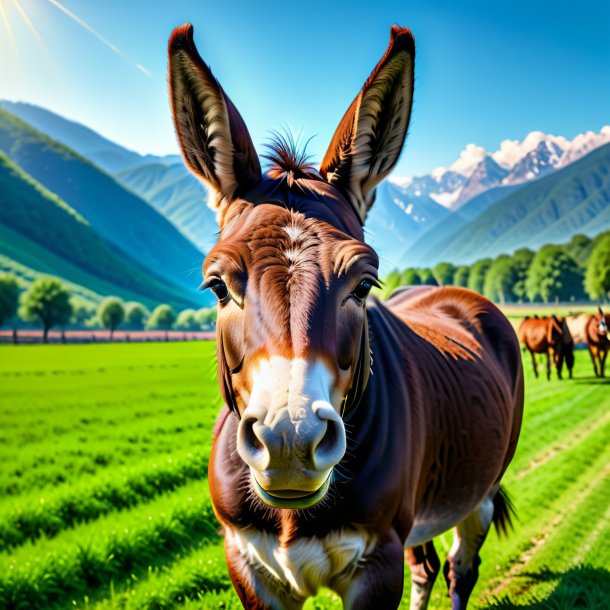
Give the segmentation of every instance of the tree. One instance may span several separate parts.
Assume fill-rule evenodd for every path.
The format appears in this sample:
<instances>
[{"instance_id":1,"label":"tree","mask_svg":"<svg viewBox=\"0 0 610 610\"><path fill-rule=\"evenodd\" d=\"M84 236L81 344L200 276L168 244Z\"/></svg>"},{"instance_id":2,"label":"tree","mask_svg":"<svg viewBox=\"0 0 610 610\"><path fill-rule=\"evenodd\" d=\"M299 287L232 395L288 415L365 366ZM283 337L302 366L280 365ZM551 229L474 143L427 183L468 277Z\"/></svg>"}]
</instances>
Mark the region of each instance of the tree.
<instances>
[{"instance_id":1,"label":"tree","mask_svg":"<svg viewBox=\"0 0 610 610\"><path fill-rule=\"evenodd\" d=\"M470 267L466 266L467 265L463 265L456 268L453 279L453 285L463 287L468 287L468 280L470 272Z\"/></svg>"},{"instance_id":2,"label":"tree","mask_svg":"<svg viewBox=\"0 0 610 610\"><path fill-rule=\"evenodd\" d=\"M432 272L429 268L422 268L417 270L417 272L420 278L422 285L432 285L437 286L438 284Z\"/></svg>"},{"instance_id":3,"label":"tree","mask_svg":"<svg viewBox=\"0 0 610 610\"><path fill-rule=\"evenodd\" d=\"M110 340L112 340L114 332L118 326L122 323L125 317L125 308L122 300L116 297L110 296L102 301L98 309L98 317L103 327L109 330L110 336Z\"/></svg>"},{"instance_id":4,"label":"tree","mask_svg":"<svg viewBox=\"0 0 610 610\"><path fill-rule=\"evenodd\" d=\"M512 258L507 255L500 255L491 265L487 271L484 281L483 292L485 296L493 301L503 304L514 300L515 296L513 290L517 277L515 264Z\"/></svg>"},{"instance_id":5,"label":"tree","mask_svg":"<svg viewBox=\"0 0 610 610\"><path fill-rule=\"evenodd\" d=\"M398 270L393 270L384 278L381 290L381 299L383 300L387 299L390 295L400 284L400 274Z\"/></svg>"},{"instance_id":6,"label":"tree","mask_svg":"<svg viewBox=\"0 0 610 610\"><path fill-rule=\"evenodd\" d=\"M176 314L172 307L166 304L163 304L156 307L153 311L147 323L147 328L153 329L164 330L165 332L165 339L168 340L168 332L173 326L176 320Z\"/></svg>"},{"instance_id":7,"label":"tree","mask_svg":"<svg viewBox=\"0 0 610 610\"><path fill-rule=\"evenodd\" d=\"M567 301L582 298L583 294L583 274L576 261L566 253L563 247L555 245L545 245L537 252L532 261L528 274L526 285L528 297L533 301L540 297L546 304L550 301Z\"/></svg>"},{"instance_id":8,"label":"tree","mask_svg":"<svg viewBox=\"0 0 610 610\"><path fill-rule=\"evenodd\" d=\"M569 243L565 246L566 251L577 263L581 268L585 269L594 245L592 239L582 234L576 234L571 239Z\"/></svg>"},{"instance_id":9,"label":"tree","mask_svg":"<svg viewBox=\"0 0 610 610\"><path fill-rule=\"evenodd\" d=\"M585 288L587 293L591 299L606 299L610 298L610 234L608 236L598 241L594 247L587 266L585 278Z\"/></svg>"},{"instance_id":10,"label":"tree","mask_svg":"<svg viewBox=\"0 0 610 610\"><path fill-rule=\"evenodd\" d=\"M193 309L186 309L181 311L177 318L176 323L176 327L181 330L190 331L196 331L201 329L201 327L197 317L197 312Z\"/></svg>"},{"instance_id":11,"label":"tree","mask_svg":"<svg viewBox=\"0 0 610 610\"><path fill-rule=\"evenodd\" d=\"M454 265L448 262L441 262L435 265L432 271L434 277L439 285L443 286L452 284L454 275L456 269Z\"/></svg>"},{"instance_id":12,"label":"tree","mask_svg":"<svg viewBox=\"0 0 610 610\"><path fill-rule=\"evenodd\" d=\"M214 328L216 326L217 316L217 307L211 307L209 308L202 308L197 311L197 320L199 324L202 329L207 330Z\"/></svg>"},{"instance_id":13,"label":"tree","mask_svg":"<svg viewBox=\"0 0 610 610\"><path fill-rule=\"evenodd\" d=\"M479 293L483 293L485 276L492 263L491 258L485 258L475 262L471 267L468 282L468 287L469 289Z\"/></svg>"},{"instance_id":14,"label":"tree","mask_svg":"<svg viewBox=\"0 0 610 610\"><path fill-rule=\"evenodd\" d=\"M16 314L19 301L19 285L16 276L12 274L0 274L0 327L12 318Z\"/></svg>"},{"instance_id":15,"label":"tree","mask_svg":"<svg viewBox=\"0 0 610 610\"><path fill-rule=\"evenodd\" d=\"M420 278L416 270L412 268L406 268L402 273L400 277L400 286L410 286L419 285L421 282Z\"/></svg>"},{"instance_id":16,"label":"tree","mask_svg":"<svg viewBox=\"0 0 610 610\"><path fill-rule=\"evenodd\" d=\"M512 255L515 271L515 283L513 287L513 292L518 302L522 302L526 300L527 296L526 283L530 266L535 254L534 252L527 248L520 248Z\"/></svg>"},{"instance_id":17,"label":"tree","mask_svg":"<svg viewBox=\"0 0 610 610\"><path fill-rule=\"evenodd\" d=\"M48 343L48 331L54 326L63 326L68 323L72 314L72 307L70 301L70 294L61 281L57 278L49 276L41 276L32 283L27 291L20 296L19 316L26 321L40 321L43 325L43 342Z\"/></svg>"},{"instance_id":18,"label":"tree","mask_svg":"<svg viewBox=\"0 0 610 610\"><path fill-rule=\"evenodd\" d=\"M150 315L150 313L144 305L138 302L129 302L125 304L125 326L131 330L142 330L144 327Z\"/></svg>"},{"instance_id":19,"label":"tree","mask_svg":"<svg viewBox=\"0 0 610 610\"><path fill-rule=\"evenodd\" d=\"M91 306L88 302L78 297L72 297L70 301L72 308L72 315L70 321L72 324L78 327L85 327L87 324L96 313L95 308Z\"/></svg>"}]
</instances>

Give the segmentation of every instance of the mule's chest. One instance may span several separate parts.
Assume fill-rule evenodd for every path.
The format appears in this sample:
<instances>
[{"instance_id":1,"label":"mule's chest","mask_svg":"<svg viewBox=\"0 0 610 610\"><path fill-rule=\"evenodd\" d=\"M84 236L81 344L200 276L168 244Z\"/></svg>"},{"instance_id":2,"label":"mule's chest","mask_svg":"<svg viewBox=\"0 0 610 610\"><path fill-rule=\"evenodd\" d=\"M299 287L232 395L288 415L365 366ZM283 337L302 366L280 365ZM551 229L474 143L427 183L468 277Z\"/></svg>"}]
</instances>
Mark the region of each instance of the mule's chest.
<instances>
[{"instance_id":1,"label":"mule's chest","mask_svg":"<svg viewBox=\"0 0 610 610\"><path fill-rule=\"evenodd\" d=\"M320 587L324 586L337 590L337 586L342 579L349 579L358 566L376 545L376 537L366 532L350 528L332 532L323 537L310 537L298 538L286 545L280 543L278 536L271 533L258 531L253 528L241 529L226 527L226 542L234 546L250 569L273 589L287 587L289 594L304 598L316 595Z\"/></svg>"}]
</instances>

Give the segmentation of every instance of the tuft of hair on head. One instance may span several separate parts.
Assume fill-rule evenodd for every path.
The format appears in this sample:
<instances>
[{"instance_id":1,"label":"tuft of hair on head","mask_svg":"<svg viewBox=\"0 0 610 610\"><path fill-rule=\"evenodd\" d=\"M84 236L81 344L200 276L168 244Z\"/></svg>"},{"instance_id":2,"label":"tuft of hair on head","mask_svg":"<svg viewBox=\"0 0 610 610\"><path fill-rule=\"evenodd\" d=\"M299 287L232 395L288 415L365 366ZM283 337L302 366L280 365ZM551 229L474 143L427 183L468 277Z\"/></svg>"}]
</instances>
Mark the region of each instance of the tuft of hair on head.
<instances>
[{"instance_id":1,"label":"tuft of hair on head","mask_svg":"<svg viewBox=\"0 0 610 610\"><path fill-rule=\"evenodd\" d=\"M307 146L311 139L310 137L301 148L300 137L295 138L287 128L283 132L272 130L269 142L265 143L266 153L261 156L269 162L268 175L273 178L286 180L290 189L297 179L307 179L322 180L316 168L311 162L311 157L307 152Z\"/></svg>"}]
</instances>

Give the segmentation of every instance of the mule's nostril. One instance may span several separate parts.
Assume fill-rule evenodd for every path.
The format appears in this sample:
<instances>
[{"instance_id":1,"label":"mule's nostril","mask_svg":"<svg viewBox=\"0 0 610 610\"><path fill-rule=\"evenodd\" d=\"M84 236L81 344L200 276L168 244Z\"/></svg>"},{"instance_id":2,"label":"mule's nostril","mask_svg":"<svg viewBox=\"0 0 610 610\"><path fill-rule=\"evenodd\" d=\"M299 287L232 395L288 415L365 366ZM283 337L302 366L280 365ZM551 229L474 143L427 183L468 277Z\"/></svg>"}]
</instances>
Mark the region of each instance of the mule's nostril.
<instances>
[{"instance_id":1,"label":"mule's nostril","mask_svg":"<svg viewBox=\"0 0 610 610\"><path fill-rule=\"evenodd\" d=\"M260 440L256 435L254 431L254 424L257 420L254 418L250 418L244 422L244 439L251 449L255 451L259 451L264 449L264 447Z\"/></svg>"},{"instance_id":2,"label":"mule's nostril","mask_svg":"<svg viewBox=\"0 0 610 610\"><path fill-rule=\"evenodd\" d=\"M337 433L336 428L332 421L327 423L326 431L323 437L315 449L316 453L319 451L325 453L332 450L336 443L337 437Z\"/></svg>"}]
</instances>

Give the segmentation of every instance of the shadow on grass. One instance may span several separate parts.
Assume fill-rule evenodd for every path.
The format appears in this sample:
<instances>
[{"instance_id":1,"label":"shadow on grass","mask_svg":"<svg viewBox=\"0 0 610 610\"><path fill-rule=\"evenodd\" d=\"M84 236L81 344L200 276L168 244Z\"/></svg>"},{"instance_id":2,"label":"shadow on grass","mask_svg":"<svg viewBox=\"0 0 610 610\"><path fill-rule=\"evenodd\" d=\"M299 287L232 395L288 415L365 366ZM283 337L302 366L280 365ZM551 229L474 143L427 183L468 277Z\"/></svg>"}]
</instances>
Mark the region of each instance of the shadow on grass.
<instances>
[{"instance_id":1,"label":"shadow on grass","mask_svg":"<svg viewBox=\"0 0 610 610\"><path fill-rule=\"evenodd\" d=\"M520 576L526 579L529 587L541 582L557 582L556 586L552 592L543 598L535 595L525 594L514 596L512 600L508 596L495 599L480 608L483 610L509 610L513 609L526 610L607 610L610 606L610 573L607 569L588 566L579 566L562 573L547 569L534 573L523 572Z\"/></svg>"},{"instance_id":2,"label":"shadow on grass","mask_svg":"<svg viewBox=\"0 0 610 610\"><path fill-rule=\"evenodd\" d=\"M583 377L573 379L572 382L578 385L610 385L610 377L599 378L599 377L592 376L588 377L583 378Z\"/></svg>"}]
</instances>

